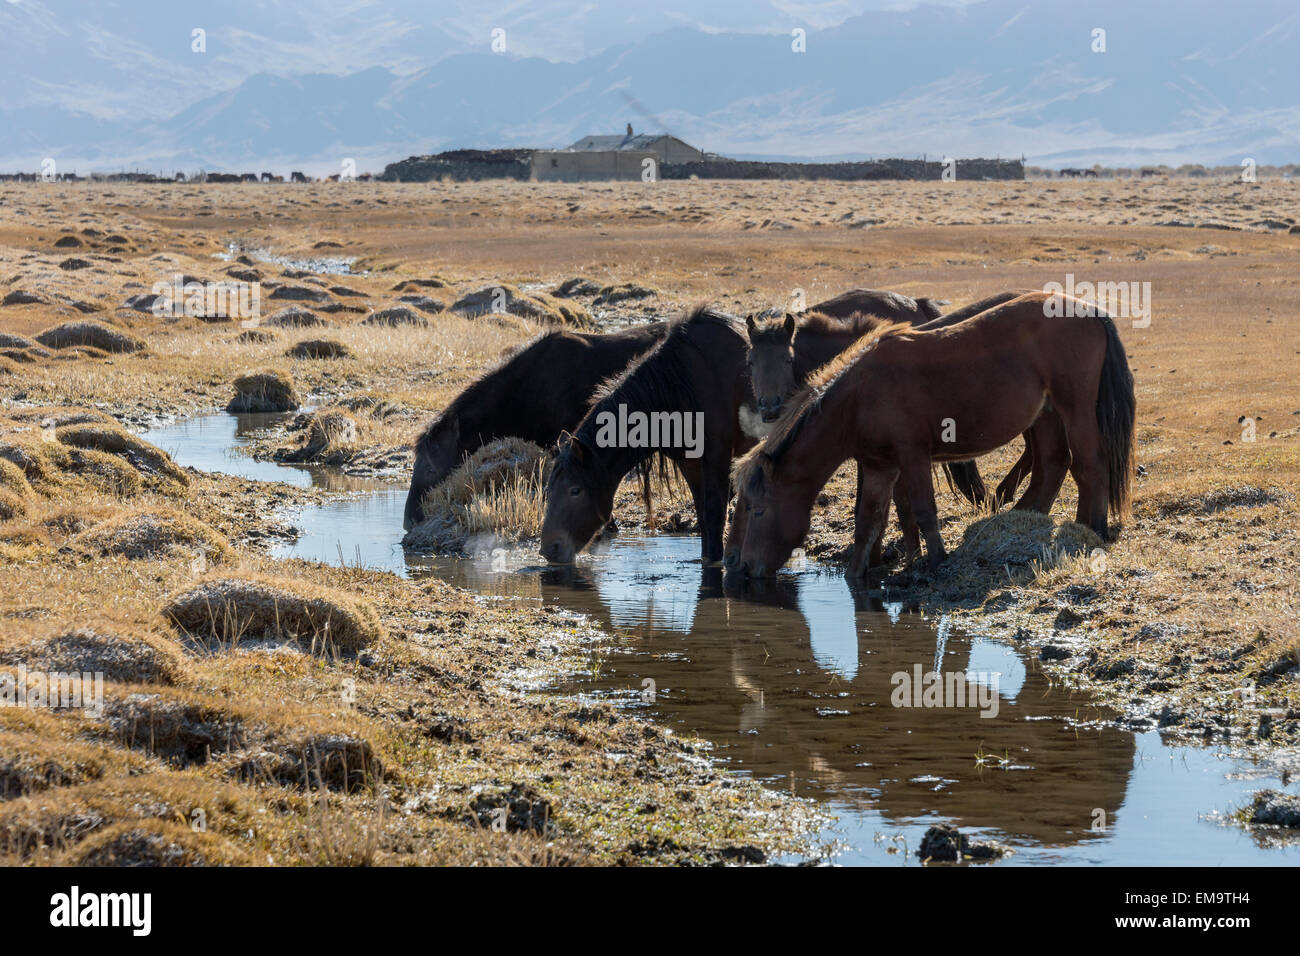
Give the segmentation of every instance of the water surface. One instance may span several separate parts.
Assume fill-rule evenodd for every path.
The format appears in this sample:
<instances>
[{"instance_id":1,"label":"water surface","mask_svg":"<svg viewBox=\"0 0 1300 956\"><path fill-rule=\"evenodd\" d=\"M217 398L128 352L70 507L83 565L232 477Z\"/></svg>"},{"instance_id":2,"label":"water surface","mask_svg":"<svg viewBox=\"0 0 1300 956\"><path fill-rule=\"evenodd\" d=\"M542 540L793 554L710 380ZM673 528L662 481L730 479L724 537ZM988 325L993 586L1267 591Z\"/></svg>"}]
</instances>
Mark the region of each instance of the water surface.
<instances>
[{"instance_id":1,"label":"water surface","mask_svg":"<svg viewBox=\"0 0 1300 956\"><path fill-rule=\"evenodd\" d=\"M1297 849L1266 849L1223 819L1262 786L1283 789L1281 781L1218 748L1167 747L1156 732L1136 734L1110 727L1087 695L1054 685L1037 660L1012 646L907 610L884 594L849 586L843 576L810 564L759 590L725 593L715 572L700 568L698 538L621 536L598 555L583 555L574 568L548 568L527 548L502 548L473 559L406 555L399 545L406 487L345 477L334 470L254 462L238 451L250 432L284 417L215 415L145 433L184 465L251 478L349 490L350 496L295 512L300 539L275 546L273 555L382 568L413 577L430 575L486 595L561 607L596 619L615 636L588 670L557 682L560 693L606 699L712 743L714 756L732 770L821 802L838 820L821 838L837 847L837 863L915 866L915 851L927 826L950 821L969 835L1009 844L1016 852L993 865L1074 864L1296 864ZM904 677L919 673L962 674L963 699L940 706L895 706Z\"/></svg>"}]
</instances>

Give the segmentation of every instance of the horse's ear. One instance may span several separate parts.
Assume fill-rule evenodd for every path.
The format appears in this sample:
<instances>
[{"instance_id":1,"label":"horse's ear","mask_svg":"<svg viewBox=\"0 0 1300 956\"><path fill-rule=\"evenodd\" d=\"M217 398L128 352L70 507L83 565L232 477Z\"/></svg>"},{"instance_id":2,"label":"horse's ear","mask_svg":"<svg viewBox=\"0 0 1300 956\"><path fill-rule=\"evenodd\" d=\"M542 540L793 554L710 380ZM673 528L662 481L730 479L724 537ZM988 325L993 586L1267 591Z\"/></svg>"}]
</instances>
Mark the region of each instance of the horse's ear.
<instances>
[{"instance_id":1,"label":"horse's ear","mask_svg":"<svg viewBox=\"0 0 1300 956\"><path fill-rule=\"evenodd\" d=\"M555 442L560 451L567 451L578 464L586 464L586 445L567 432L560 432L559 440Z\"/></svg>"},{"instance_id":2,"label":"horse's ear","mask_svg":"<svg viewBox=\"0 0 1300 956\"><path fill-rule=\"evenodd\" d=\"M794 314L787 312L785 318L783 326L783 331L786 338L792 340L796 329L797 320Z\"/></svg>"},{"instance_id":3,"label":"horse's ear","mask_svg":"<svg viewBox=\"0 0 1300 956\"><path fill-rule=\"evenodd\" d=\"M757 329L757 325L754 314L751 313L746 316L746 323L749 333L754 333Z\"/></svg>"},{"instance_id":4,"label":"horse's ear","mask_svg":"<svg viewBox=\"0 0 1300 956\"><path fill-rule=\"evenodd\" d=\"M563 452L569 449L573 441L573 436L566 430L562 430L553 447L556 452Z\"/></svg>"}]
</instances>

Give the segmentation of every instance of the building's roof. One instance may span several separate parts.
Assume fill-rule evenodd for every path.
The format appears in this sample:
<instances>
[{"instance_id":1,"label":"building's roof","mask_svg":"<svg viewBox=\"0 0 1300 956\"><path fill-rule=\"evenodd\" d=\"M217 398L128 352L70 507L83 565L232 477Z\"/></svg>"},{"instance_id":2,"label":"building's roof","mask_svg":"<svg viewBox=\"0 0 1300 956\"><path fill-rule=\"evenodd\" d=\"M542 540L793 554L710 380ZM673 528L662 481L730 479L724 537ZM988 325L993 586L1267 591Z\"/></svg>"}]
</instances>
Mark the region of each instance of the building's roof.
<instances>
[{"instance_id":1,"label":"building's roof","mask_svg":"<svg viewBox=\"0 0 1300 956\"><path fill-rule=\"evenodd\" d=\"M642 150L651 148L654 144L665 138L674 138L665 133L643 133L631 136L621 135L599 135L583 137L569 146L568 150L590 150L594 151L617 150Z\"/></svg>"}]
</instances>

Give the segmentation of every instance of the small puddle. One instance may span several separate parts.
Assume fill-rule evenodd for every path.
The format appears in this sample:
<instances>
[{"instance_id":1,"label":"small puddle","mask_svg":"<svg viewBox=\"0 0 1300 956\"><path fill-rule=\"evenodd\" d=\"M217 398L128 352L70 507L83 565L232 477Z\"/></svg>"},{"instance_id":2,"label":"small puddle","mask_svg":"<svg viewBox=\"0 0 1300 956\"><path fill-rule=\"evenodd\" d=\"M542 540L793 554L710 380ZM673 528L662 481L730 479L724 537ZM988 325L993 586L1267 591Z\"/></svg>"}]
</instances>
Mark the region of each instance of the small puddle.
<instances>
[{"instance_id":1,"label":"small puddle","mask_svg":"<svg viewBox=\"0 0 1300 956\"><path fill-rule=\"evenodd\" d=\"M357 272L352 268L356 258L342 257L292 257L275 254L264 248L247 246L232 241L228 244L226 253L216 253L215 258L224 261L232 261L240 255L246 255L258 261L272 263L288 269L300 270L320 275L368 275L365 271Z\"/></svg>"},{"instance_id":2,"label":"small puddle","mask_svg":"<svg viewBox=\"0 0 1300 956\"><path fill-rule=\"evenodd\" d=\"M286 417L219 414L144 433L185 467L358 493L293 515L301 538L274 547L272 555L380 568L411 576L429 575L486 595L560 607L589 616L616 635L589 670L558 682L558 693L605 699L712 742L714 757L736 772L822 803L838 820L822 837L837 848L836 863L910 866L926 827L951 821L970 836L998 841L1016 850L999 864L1288 865L1300 858L1297 848L1266 848L1222 819L1262 787L1284 788L1280 780L1221 748L1170 747L1154 732L1136 734L1098 724L1105 718L1085 694L1055 686L1036 660L1001 642L953 630L946 622L907 612L881 595L850 587L843 576L810 564L746 599L724 594L712 574L701 571L697 538L621 535L602 554L582 556L575 568L545 568L531 549L503 549L475 560L405 554L399 545L406 486L348 477L335 470L256 462L238 450L250 432ZM894 706L902 686L931 670L968 679L950 681L946 706Z\"/></svg>"}]
</instances>

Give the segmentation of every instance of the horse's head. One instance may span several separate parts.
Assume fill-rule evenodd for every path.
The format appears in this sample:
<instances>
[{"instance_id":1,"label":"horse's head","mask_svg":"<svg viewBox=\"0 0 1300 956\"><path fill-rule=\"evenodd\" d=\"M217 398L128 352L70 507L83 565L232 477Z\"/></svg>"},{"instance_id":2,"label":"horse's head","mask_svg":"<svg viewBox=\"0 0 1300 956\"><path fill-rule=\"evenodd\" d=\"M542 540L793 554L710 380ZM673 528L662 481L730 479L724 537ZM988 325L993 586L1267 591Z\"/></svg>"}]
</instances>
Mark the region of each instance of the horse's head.
<instances>
[{"instance_id":1,"label":"horse's head","mask_svg":"<svg viewBox=\"0 0 1300 956\"><path fill-rule=\"evenodd\" d=\"M750 344L748 361L752 388L763 422L774 422L780 415L783 403L802 386L795 375L793 342L796 326L796 317L788 312L783 322L759 325L753 313L746 318Z\"/></svg>"},{"instance_id":2,"label":"horse's head","mask_svg":"<svg viewBox=\"0 0 1300 956\"><path fill-rule=\"evenodd\" d=\"M757 459L743 476L736 511L742 515L737 523L743 531L736 571L741 575L757 578L773 576L789 559L795 548L807 533L811 518L810 510L800 506L790 493L791 489L782 489L774 479L774 461L766 452L760 452Z\"/></svg>"},{"instance_id":3,"label":"horse's head","mask_svg":"<svg viewBox=\"0 0 1300 956\"><path fill-rule=\"evenodd\" d=\"M739 570L741 549L745 538L746 520L748 513L747 495L743 488L737 488L732 513L726 531L724 546L723 567L726 574L730 575Z\"/></svg>"},{"instance_id":4,"label":"horse's head","mask_svg":"<svg viewBox=\"0 0 1300 956\"><path fill-rule=\"evenodd\" d=\"M461 462L463 455L460 445L459 418L454 415L437 420L416 442L416 455L411 483L405 507L403 524L405 530L409 530L426 519L423 502L425 495L444 480Z\"/></svg>"},{"instance_id":5,"label":"horse's head","mask_svg":"<svg viewBox=\"0 0 1300 956\"><path fill-rule=\"evenodd\" d=\"M610 480L590 447L564 431L552 452L554 462L545 491L545 513L541 534L540 554L550 563L569 563L607 524L612 513L614 496L620 475Z\"/></svg>"}]
</instances>

